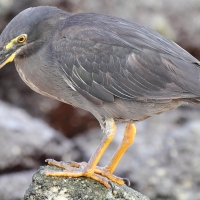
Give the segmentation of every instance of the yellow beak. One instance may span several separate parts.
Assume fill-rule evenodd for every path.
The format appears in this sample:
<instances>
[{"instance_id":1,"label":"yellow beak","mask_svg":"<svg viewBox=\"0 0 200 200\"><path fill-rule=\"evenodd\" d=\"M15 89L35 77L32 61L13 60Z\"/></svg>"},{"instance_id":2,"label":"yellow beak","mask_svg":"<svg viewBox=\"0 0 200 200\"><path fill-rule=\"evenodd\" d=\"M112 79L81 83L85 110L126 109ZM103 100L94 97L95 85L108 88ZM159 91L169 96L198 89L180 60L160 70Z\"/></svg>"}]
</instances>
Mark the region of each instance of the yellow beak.
<instances>
[{"instance_id":1,"label":"yellow beak","mask_svg":"<svg viewBox=\"0 0 200 200\"><path fill-rule=\"evenodd\" d=\"M16 51L15 47L16 48L17 41L19 36L13 39L2 48L2 51L0 51L0 69L8 63L13 61L16 55L19 51L21 49L17 49ZM27 36L25 33L24 35L27 37Z\"/></svg>"},{"instance_id":2,"label":"yellow beak","mask_svg":"<svg viewBox=\"0 0 200 200\"><path fill-rule=\"evenodd\" d=\"M18 51L16 51L10 55L6 60L1 63L0 64L0 69L8 63L13 61Z\"/></svg>"}]
</instances>

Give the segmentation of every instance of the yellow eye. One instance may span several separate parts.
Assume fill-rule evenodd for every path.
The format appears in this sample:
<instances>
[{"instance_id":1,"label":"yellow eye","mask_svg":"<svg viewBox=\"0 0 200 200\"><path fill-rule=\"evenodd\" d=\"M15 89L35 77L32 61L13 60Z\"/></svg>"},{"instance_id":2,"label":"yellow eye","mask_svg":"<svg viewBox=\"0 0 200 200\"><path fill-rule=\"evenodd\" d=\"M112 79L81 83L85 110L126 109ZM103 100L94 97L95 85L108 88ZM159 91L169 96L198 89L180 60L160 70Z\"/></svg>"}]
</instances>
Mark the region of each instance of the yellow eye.
<instances>
[{"instance_id":1,"label":"yellow eye","mask_svg":"<svg viewBox=\"0 0 200 200\"><path fill-rule=\"evenodd\" d=\"M26 35L22 35L18 37L17 42L21 44L22 43L24 43L26 41L27 37Z\"/></svg>"}]
</instances>

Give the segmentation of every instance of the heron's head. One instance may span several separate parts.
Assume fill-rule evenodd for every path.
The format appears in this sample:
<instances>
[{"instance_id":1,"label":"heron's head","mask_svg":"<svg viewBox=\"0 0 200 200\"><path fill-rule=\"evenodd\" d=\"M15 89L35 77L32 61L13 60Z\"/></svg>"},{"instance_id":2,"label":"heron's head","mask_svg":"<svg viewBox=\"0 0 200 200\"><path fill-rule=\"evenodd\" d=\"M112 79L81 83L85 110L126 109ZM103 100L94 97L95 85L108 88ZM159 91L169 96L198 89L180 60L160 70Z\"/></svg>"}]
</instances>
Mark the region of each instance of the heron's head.
<instances>
[{"instance_id":1,"label":"heron's head","mask_svg":"<svg viewBox=\"0 0 200 200\"><path fill-rule=\"evenodd\" d=\"M59 16L63 14L63 12L57 8L48 6L40 6L38 7L28 8L17 15L5 28L0 36L0 69L9 62L12 62L16 57L23 58L27 57L39 50L45 43L52 38L53 33L56 29L56 23L58 19L59 21Z\"/></svg>"}]
</instances>

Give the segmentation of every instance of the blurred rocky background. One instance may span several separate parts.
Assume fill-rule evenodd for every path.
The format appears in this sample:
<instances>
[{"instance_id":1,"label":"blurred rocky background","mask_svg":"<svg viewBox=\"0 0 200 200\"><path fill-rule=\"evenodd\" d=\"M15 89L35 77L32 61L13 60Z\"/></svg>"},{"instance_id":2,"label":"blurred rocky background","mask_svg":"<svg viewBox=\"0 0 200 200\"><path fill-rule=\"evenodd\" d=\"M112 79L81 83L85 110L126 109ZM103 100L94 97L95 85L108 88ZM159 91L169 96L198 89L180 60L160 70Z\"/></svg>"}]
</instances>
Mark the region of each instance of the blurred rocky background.
<instances>
[{"instance_id":1,"label":"blurred rocky background","mask_svg":"<svg viewBox=\"0 0 200 200\"><path fill-rule=\"evenodd\" d=\"M90 114L84 111L58 102L42 96L34 92L24 84L17 73L13 63L0 70L0 186L0 200L17 200L22 198L31 181L32 175L40 165L44 165L45 158L51 158L68 161L73 160L80 161L89 159L103 136L94 117ZM180 108L136 124L138 132L135 142L126 154L116 170L116 174L130 179L133 188L147 196L152 200L200 200L200 107L193 105L186 105ZM199 0L129 0L103 0L99 1L89 0L37 0L33 1L25 0L0 0L0 33L10 20L21 11L29 7L41 5L53 5L70 12L97 12L109 14L138 22L159 32L177 43L200 60L200 4ZM102 159L99 165L105 165L120 142L124 125L118 124L118 133L109 149Z\"/></svg>"}]
</instances>

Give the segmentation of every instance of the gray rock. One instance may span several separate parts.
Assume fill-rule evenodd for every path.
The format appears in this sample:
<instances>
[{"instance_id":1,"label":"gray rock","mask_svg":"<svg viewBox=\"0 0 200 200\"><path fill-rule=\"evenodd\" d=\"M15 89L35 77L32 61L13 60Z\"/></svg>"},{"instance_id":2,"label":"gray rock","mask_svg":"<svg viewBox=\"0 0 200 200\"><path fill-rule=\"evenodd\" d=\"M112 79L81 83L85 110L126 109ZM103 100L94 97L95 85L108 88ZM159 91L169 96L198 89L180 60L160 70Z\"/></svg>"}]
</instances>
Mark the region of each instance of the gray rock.
<instances>
[{"instance_id":1,"label":"gray rock","mask_svg":"<svg viewBox=\"0 0 200 200\"><path fill-rule=\"evenodd\" d=\"M33 174L37 171L35 170L28 170L30 171L25 171L13 173L1 175L0 178L0 199L3 200L21 200L24 195L25 191L31 183Z\"/></svg>"},{"instance_id":2,"label":"gray rock","mask_svg":"<svg viewBox=\"0 0 200 200\"><path fill-rule=\"evenodd\" d=\"M33 181L26 193L23 200L36 200L40 199L51 200L79 200L77 199L84 200L149 200L148 198L126 186L114 185L114 190L107 188L98 182L91 179L82 177L81 178L51 177L47 177L43 174L48 171L63 171L59 168L50 166L41 167L38 171L33 177Z\"/></svg>"},{"instance_id":3,"label":"gray rock","mask_svg":"<svg viewBox=\"0 0 200 200\"><path fill-rule=\"evenodd\" d=\"M14 5L13 4L13 0L0 0L0 15L4 16L10 9L10 6Z\"/></svg>"},{"instance_id":4,"label":"gray rock","mask_svg":"<svg viewBox=\"0 0 200 200\"><path fill-rule=\"evenodd\" d=\"M72 160L77 159L78 154L72 142L68 140L63 136L53 129L49 127L46 123L41 120L33 118L24 111L20 109L11 106L0 101L0 138L1 136L0 144L1 148L0 155L0 171L5 171L16 167L25 168L34 168L45 162L43 160L41 163L41 158L51 157L63 160Z\"/></svg>"}]
</instances>

